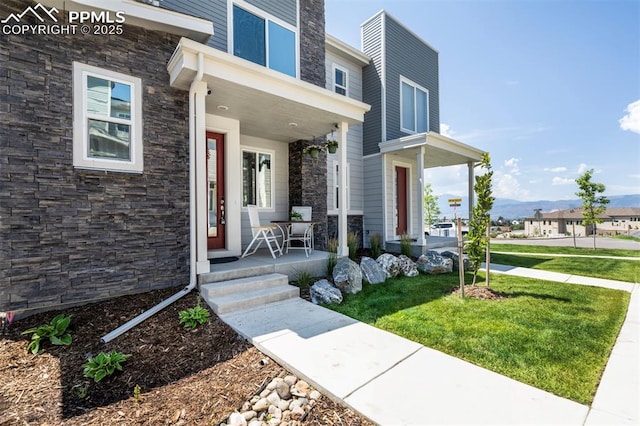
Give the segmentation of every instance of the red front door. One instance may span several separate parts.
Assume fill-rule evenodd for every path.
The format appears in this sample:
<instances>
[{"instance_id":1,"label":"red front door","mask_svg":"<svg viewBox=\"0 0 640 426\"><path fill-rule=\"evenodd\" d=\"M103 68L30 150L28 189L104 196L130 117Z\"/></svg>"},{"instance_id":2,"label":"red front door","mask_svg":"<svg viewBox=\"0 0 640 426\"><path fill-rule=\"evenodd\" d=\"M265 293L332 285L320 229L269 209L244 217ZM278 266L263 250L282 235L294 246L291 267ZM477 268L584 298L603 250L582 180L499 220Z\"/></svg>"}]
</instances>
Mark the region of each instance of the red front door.
<instances>
[{"instance_id":1,"label":"red front door","mask_svg":"<svg viewBox=\"0 0 640 426\"><path fill-rule=\"evenodd\" d=\"M216 133L206 132L207 150L207 180L208 196L207 202L208 208L207 243L208 249L216 249L225 248L225 229L226 217L225 194L224 190L225 186L224 178L225 174L224 167L224 135Z\"/></svg>"},{"instance_id":2,"label":"red front door","mask_svg":"<svg viewBox=\"0 0 640 426\"><path fill-rule=\"evenodd\" d=\"M408 184L408 168L397 166L395 167L396 177L396 224L397 222L396 231L396 235L400 236L407 233L408 223L408 210L407 206L408 200Z\"/></svg>"}]
</instances>

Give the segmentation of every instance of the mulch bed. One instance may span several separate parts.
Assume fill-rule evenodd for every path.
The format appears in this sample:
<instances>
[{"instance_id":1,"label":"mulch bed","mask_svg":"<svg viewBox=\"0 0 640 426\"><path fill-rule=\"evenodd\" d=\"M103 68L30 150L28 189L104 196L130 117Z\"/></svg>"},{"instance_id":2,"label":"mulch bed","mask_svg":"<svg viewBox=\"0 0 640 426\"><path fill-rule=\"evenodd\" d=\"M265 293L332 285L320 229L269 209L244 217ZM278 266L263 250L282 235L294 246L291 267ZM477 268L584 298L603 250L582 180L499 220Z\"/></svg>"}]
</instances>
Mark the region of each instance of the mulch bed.
<instances>
[{"instance_id":1,"label":"mulch bed","mask_svg":"<svg viewBox=\"0 0 640 426\"><path fill-rule=\"evenodd\" d=\"M486 286L464 285L464 296L482 300L505 300L508 296L507 294L498 291ZM453 289L452 293L459 296L461 295L461 291L459 286Z\"/></svg>"},{"instance_id":2,"label":"mulch bed","mask_svg":"<svg viewBox=\"0 0 640 426\"><path fill-rule=\"evenodd\" d=\"M108 332L173 294L180 289L166 289L133 296L126 296L95 304L67 309L62 312L73 317L70 329L73 339L71 346L53 346L45 342L38 356L26 351L30 336L21 336L23 330L49 322L57 314L52 312L35 315L13 323L7 334L0 336L0 425L46 424L51 425L154 425L159 424L216 425L223 421L274 377L288 373L274 361L264 363L265 356L223 323L212 312L209 322L192 331L178 324L178 312L196 305L199 295L194 291L123 335L104 345L98 340ZM370 425L374 424L341 405L323 396L303 422L307 425ZM124 370L97 383L82 376L82 366L90 355L114 350L133 355L123 364ZM134 398L136 384L140 389L140 395Z\"/></svg>"}]
</instances>

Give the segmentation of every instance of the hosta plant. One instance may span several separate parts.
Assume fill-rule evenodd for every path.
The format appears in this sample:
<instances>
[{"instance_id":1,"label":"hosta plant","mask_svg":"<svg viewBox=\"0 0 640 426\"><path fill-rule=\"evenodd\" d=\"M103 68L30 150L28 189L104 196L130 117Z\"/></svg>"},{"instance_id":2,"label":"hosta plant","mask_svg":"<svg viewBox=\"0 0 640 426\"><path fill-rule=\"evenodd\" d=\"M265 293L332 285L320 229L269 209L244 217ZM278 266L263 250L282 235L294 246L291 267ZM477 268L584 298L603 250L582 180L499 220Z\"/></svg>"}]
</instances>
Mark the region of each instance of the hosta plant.
<instances>
[{"instance_id":1,"label":"hosta plant","mask_svg":"<svg viewBox=\"0 0 640 426\"><path fill-rule=\"evenodd\" d=\"M179 312L179 323L184 324L185 328L196 328L199 324L203 324L207 322L209 318L210 314L209 310L200 306L200 302L198 299L198 305L192 308L187 309Z\"/></svg>"},{"instance_id":2,"label":"hosta plant","mask_svg":"<svg viewBox=\"0 0 640 426\"><path fill-rule=\"evenodd\" d=\"M97 355L88 359L87 363L83 364L83 373L85 377L93 379L95 382L99 382L106 377L111 375L117 371L122 371L122 363L132 356L129 354L124 354L113 350L109 353L101 352Z\"/></svg>"},{"instance_id":3,"label":"hosta plant","mask_svg":"<svg viewBox=\"0 0 640 426\"><path fill-rule=\"evenodd\" d=\"M50 323L31 328L22 332L23 335L28 334L32 334L31 340L27 348L29 350L34 354L36 354L40 351L41 341L44 339L49 339L50 343L54 345L70 345L72 342L72 336L66 331L69 325L72 317L59 314L52 319Z\"/></svg>"}]
</instances>

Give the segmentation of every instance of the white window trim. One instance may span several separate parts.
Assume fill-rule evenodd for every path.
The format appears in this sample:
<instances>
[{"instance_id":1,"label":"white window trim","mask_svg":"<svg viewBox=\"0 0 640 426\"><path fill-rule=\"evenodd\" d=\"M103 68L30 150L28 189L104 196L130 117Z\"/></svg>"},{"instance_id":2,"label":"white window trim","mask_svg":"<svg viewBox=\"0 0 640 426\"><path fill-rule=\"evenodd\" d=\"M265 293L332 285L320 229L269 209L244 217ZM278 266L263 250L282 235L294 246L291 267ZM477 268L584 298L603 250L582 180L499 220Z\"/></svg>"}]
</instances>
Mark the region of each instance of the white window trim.
<instances>
[{"instance_id":1,"label":"white window trim","mask_svg":"<svg viewBox=\"0 0 640 426\"><path fill-rule=\"evenodd\" d=\"M235 0L227 3L227 52L232 55L234 51L233 26L233 7L237 6L265 20L265 38L266 42L265 49L265 68L271 69L269 66L269 38L268 21L271 21L293 32L294 33L295 53L295 78L299 78L300 74L300 65L299 20L299 2L296 2L297 12L296 27L279 18L243 0Z\"/></svg>"},{"instance_id":2,"label":"white window trim","mask_svg":"<svg viewBox=\"0 0 640 426\"><path fill-rule=\"evenodd\" d=\"M429 98L430 94L428 89L427 89L407 78L400 74L399 90L400 106L400 131L410 134L417 134L418 132L414 129L408 129L403 126L403 110L402 87L403 83L413 87L414 91L414 104L413 108L414 116L414 122L417 129L417 117L416 98L415 94L416 88L426 93L427 100L426 105L426 132L430 131L429 130Z\"/></svg>"},{"instance_id":3,"label":"white window trim","mask_svg":"<svg viewBox=\"0 0 640 426\"><path fill-rule=\"evenodd\" d=\"M332 65L332 80L333 86L332 88L334 93L341 94L336 91L337 87L338 88L346 90L344 96L348 97L350 96L349 89L349 74L348 69L334 63ZM342 86L342 85L337 84L335 76L336 76L336 70L340 70L344 73L346 85Z\"/></svg>"},{"instance_id":4,"label":"white window trim","mask_svg":"<svg viewBox=\"0 0 640 426\"><path fill-rule=\"evenodd\" d=\"M242 171L242 164L244 152L249 152L257 154L269 154L271 157L271 170L272 174L271 179L271 207L258 207L258 211L267 212L276 212L275 201L275 195L276 181L275 170L274 165L276 161L275 151L273 150L249 146L240 146L240 169L241 177L243 180ZM241 205L242 203L242 198L243 182L241 181ZM241 206L241 211L247 211L247 206Z\"/></svg>"},{"instance_id":5,"label":"white window trim","mask_svg":"<svg viewBox=\"0 0 640 426\"><path fill-rule=\"evenodd\" d=\"M338 172L339 160L333 160L331 164L332 184L330 190L331 195L332 209L327 214L339 214L339 209L337 208L338 202L338 193L339 187ZM351 178L350 167L350 163L346 162L345 168L347 175L347 187L346 185L347 193L347 198L346 202L347 212L351 214L351 203L350 182Z\"/></svg>"},{"instance_id":6,"label":"white window trim","mask_svg":"<svg viewBox=\"0 0 640 426\"><path fill-rule=\"evenodd\" d=\"M77 62L73 62L73 166L78 169L101 170L118 172L143 173L142 90L142 82L140 78L130 76ZM131 151L131 160L127 161L101 158L93 158L88 156L88 147L89 143L88 130L87 95L87 76L90 76L131 85L131 120L125 120L112 117L108 117L108 122L127 124L131 123L130 147Z\"/></svg>"}]
</instances>

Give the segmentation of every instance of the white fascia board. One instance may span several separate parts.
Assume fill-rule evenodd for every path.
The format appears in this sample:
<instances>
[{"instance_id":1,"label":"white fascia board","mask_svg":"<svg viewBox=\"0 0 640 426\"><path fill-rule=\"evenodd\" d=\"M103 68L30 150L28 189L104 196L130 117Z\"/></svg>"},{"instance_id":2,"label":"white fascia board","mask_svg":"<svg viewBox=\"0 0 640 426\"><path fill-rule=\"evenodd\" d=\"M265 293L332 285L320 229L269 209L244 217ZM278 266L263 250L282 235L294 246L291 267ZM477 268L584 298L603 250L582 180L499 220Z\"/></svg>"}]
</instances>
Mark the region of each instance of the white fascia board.
<instances>
[{"instance_id":1,"label":"white fascia board","mask_svg":"<svg viewBox=\"0 0 640 426\"><path fill-rule=\"evenodd\" d=\"M196 59L198 51L204 53L204 75L251 88L264 93L335 113L345 118L350 125L363 122L365 113L370 110L370 105L338 94L326 89L259 65L194 41L182 38L168 65L168 71L172 78L171 85L178 88L187 89L180 85L183 73L194 74L198 68Z\"/></svg>"},{"instance_id":2,"label":"white fascia board","mask_svg":"<svg viewBox=\"0 0 640 426\"><path fill-rule=\"evenodd\" d=\"M355 62L362 67L367 66L370 62L370 57L362 52L329 34L325 32L325 45L327 50L337 54L351 61Z\"/></svg>"},{"instance_id":3,"label":"white fascia board","mask_svg":"<svg viewBox=\"0 0 640 426\"><path fill-rule=\"evenodd\" d=\"M462 156L466 157L472 161L480 161L484 151L463 143L451 138L443 136L437 133L430 131L431 132L411 135L389 141L379 143L380 153L386 153L423 146L436 148Z\"/></svg>"},{"instance_id":4,"label":"white fascia board","mask_svg":"<svg viewBox=\"0 0 640 426\"><path fill-rule=\"evenodd\" d=\"M55 6L61 10L78 11L102 10L116 12L120 11L124 12L125 18L124 24L139 26L147 29L161 31L191 38L200 41L207 41L214 33L213 23L208 20L173 11L165 8L150 5L132 0L41 0L42 3L48 6Z\"/></svg>"}]
</instances>

